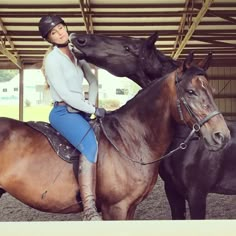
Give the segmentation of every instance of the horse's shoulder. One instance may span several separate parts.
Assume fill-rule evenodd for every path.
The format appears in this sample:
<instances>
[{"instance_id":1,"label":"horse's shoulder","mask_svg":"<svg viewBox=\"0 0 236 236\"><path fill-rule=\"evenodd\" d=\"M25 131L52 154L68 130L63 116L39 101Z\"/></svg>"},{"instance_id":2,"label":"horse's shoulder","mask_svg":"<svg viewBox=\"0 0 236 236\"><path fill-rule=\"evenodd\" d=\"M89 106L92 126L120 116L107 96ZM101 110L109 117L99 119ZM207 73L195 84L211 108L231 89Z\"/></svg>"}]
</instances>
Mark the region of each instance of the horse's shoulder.
<instances>
[{"instance_id":1,"label":"horse's shoulder","mask_svg":"<svg viewBox=\"0 0 236 236\"><path fill-rule=\"evenodd\" d=\"M121 128L121 124L118 116L114 115L110 115L104 118L106 119L103 119L103 127L102 125L103 133L104 131L107 135L108 136L112 138L118 138L119 130Z\"/></svg>"}]
</instances>

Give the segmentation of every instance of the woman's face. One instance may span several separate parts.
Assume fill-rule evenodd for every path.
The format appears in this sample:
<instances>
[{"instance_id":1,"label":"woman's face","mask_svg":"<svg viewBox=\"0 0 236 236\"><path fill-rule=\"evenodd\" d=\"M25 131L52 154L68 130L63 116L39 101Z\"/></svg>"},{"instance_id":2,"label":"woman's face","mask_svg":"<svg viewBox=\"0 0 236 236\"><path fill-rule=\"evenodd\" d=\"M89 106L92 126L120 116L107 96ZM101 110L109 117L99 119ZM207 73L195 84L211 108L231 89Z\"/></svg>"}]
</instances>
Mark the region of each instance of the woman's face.
<instances>
[{"instance_id":1,"label":"woman's face","mask_svg":"<svg viewBox=\"0 0 236 236\"><path fill-rule=\"evenodd\" d=\"M48 40L52 43L58 44L62 44L66 43L69 39L69 37L66 26L60 23L61 24L56 25L49 33L48 36Z\"/></svg>"}]
</instances>

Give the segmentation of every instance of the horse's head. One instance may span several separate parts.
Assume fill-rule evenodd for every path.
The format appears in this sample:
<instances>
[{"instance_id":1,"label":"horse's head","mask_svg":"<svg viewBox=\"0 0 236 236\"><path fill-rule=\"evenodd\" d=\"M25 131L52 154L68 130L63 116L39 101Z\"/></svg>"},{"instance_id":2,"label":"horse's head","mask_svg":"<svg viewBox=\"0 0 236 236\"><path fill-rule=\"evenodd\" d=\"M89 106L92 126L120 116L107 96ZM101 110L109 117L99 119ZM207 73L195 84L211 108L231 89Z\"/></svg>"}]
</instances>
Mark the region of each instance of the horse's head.
<instances>
[{"instance_id":1,"label":"horse's head","mask_svg":"<svg viewBox=\"0 0 236 236\"><path fill-rule=\"evenodd\" d=\"M113 37L89 34L83 35L73 33L70 35L70 39L74 47L74 54L80 59L85 59L86 61L106 70L116 76L123 77L127 77L131 79L142 87L146 87L151 81L171 72L177 68L176 62L171 58L166 56L158 50L156 49L155 45L158 35L155 33L146 39L130 37Z\"/></svg>"},{"instance_id":2,"label":"horse's head","mask_svg":"<svg viewBox=\"0 0 236 236\"><path fill-rule=\"evenodd\" d=\"M73 51L77 58L81 59L85 59L86 61L106 70L118 77L128 77L136 73L138 69L138 54L141 47L145 39L140 39L129 37L112 37L100 35L88 34L84 35L72 33L70 36L70 40L74 46Z\"/></svg>"},{"instance_id":3,"label":"horse's head","mask_svg":"<svg viewBox=\"0 0 236 236\"><path fill-rule=\"evenodd\" d=\"M230 138L230 132L221 113L218 110L213 98L213 94L212 89L209 84L207 79L206 70L208 67L211 56L210 54L207 59L197 65L191 65L193 58L193 53L191 53L186 60L185 60L181 69L176 75L176 79L177 103L177 109L175 109L175 116L181 122L187 123L190 127L194 127L194 129L198 130L204 139L206 145L209 150L215 151L223 148ZM176 104L173 105L176 107Z\"/></svg>"}]
</instances>

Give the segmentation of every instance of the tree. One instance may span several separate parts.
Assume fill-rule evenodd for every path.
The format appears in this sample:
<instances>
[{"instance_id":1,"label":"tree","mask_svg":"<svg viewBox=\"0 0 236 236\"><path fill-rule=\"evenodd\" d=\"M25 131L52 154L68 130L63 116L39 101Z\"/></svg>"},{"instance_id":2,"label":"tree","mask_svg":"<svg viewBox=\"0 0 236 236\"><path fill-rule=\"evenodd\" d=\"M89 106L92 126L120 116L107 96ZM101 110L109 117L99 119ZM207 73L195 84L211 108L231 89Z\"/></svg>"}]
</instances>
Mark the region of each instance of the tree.
<instances>
[{"instance_id":1,"label":"tree","mask_svg":"<svg viewBox=\"0 0 236 236\"><path fill-rule=\"evenodd\" d=\"M15 75L19 73L19 71L17 70L0 70L0 82L3 82L11 80Z\"/></svg>"}]
</instances>

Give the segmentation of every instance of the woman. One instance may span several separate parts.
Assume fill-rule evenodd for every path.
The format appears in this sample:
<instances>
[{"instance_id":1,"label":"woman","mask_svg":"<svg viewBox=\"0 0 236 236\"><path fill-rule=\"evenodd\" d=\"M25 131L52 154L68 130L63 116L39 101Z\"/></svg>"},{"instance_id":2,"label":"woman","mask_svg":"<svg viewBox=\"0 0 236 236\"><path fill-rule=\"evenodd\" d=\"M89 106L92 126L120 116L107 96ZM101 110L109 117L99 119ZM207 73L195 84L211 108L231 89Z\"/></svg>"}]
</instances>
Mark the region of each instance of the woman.
<instances>
[{"instance_id":1,"label":"woman","mask_svg":"<svg viewBox=\"0 0 236 236\"><path fill-rule=\"evenodd\" d=\"M88 64L84 60L78 61L72 53L69 47L69 37L66 24L61 17L54 15L49 15L41 18L39 24L39 30L43 38L53 45L52 51L48 53L45 59L45 75L50 88L50 92L54 102L54 106L49 115L49 120L52 126L60 133L76 148L81 152L79 167L79 181L81 198L83 203L84 213L84 220L102 220L97 211L95 201L96 171L97 151L98 147L95 134L94 133L85 117L89 114L94 114L99 117L103 117L106 111L102 108L96 108L95 106L98 89L97 81ZM82 89L83 78L86 78L89 84L89 96L88 101L85 100Z\"/></svg>"}]
</instances>

